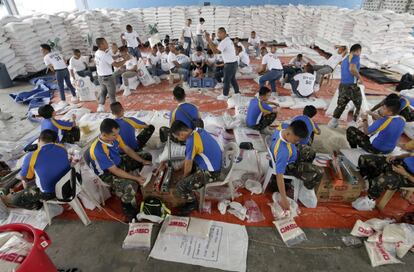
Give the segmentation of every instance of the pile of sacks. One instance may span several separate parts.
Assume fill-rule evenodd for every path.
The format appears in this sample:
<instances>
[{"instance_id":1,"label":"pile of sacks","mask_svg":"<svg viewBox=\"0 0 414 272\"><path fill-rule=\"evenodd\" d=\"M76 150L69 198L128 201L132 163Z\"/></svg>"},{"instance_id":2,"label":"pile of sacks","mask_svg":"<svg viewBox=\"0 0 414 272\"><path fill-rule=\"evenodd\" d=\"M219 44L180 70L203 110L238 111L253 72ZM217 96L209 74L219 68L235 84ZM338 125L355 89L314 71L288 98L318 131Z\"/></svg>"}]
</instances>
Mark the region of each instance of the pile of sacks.
<instances>
[{"instance_id":1,"label":"pile of sacks","mask_svg":"<svg viewBox=\"0 0 414 272\"><path fill-rule=\"evenodd\" d=\"M70 37L67 31L64 23L64 19L62 17L54 15L42 15L41 17L49 21L50 22L53 35L53 37L49 36L50 32L49 34L45 36L50 38L49 39L53 41L57 40L60 48L59 52L60 51L66 59L70 59L69 58L72 54L72 52L73 46L71 42Z\"/></svg>"},{"instance_id":2,"label":"pile of sacks","mask_svg":"<svg viewBox=\"0 0 414 272\"><path fill-rule=\"evenodd\" d=\"M411 250L413 250L414 242L414 225L404 223L396 224L395 225L394 220L373 218L363 222L361 220L357 220L350 234L357 237L367 238L365 242L365 246L373 267L388 264L392 264L401 263L401 261L397 259L397 257L401 259Z\"/></svg>"},{"instance_id":3,"label":"pile of sacks","mask_svg":"<svg viewBox=\"0 0 414 272\"><path fill-rule=\"evenodd\" d=\"M2 24L2 20L0 20L0 63L6 64L5 65L11 79L15 79L18 75L22 75L26 74L26 70L20 58L16 56L14 51L11 47L11 45L7 37Z\"/></svg>"}]
</instances>

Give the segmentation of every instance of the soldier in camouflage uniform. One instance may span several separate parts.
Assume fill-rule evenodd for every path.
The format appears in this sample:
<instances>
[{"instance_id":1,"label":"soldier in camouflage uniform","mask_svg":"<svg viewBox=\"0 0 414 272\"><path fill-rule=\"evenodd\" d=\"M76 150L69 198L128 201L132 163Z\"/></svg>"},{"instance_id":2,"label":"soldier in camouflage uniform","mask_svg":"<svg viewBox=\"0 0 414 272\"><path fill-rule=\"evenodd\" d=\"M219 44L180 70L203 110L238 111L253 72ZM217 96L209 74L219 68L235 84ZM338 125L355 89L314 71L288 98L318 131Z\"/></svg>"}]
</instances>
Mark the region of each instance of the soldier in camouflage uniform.
<instances>
[{"instance_id":1,"label":"soldier in camouflage uniform","mask_svg":"<svg viewBox=\"0 0 414 272\"><path fill-rule=\"evenodd\" d=\"M414 187L414 178L413 174L414 166L414 154L410 154L410 153L395 157L392 156L388 157L373 155L362 155L359 159L358 164L361 175L369 181L368 195L371 199L375 199L381 196L382 193L386 190L396 190L402 187Z\"/></svg>"},{"instance_id":2,"label":"soldier in camouflage uniform","mask_svg":"<svg viewBox=\"0 0 414 272\"><path fill-rule=\"evenodd\" d=\"M137 211L135 196L139 185L145 182L144 178L138 175L128 173L135 170L140 170L143 166L151 164L150 155L146 154L141 156L125 144L119 134L119 125L115 120L107 118L101 124L100 128L101 134L92 144L88 152L85 153L85 160L94 171L105 183L109 184L113 192L121 199L123 210L129 221L135 218ZM120 151L121 149L125 154L121 156Z\"/></svg>"},{"instance_id":3,"label":"soldier in camouflage uniform","mask_svg":"<svg viewBox=\"0 0 414 272\"><path fill-rule=\"evenodd\" d=\"M298 144L297 147L298 153L298 157L295 163L289 164L286 168L286 174L291 175L296 177L304 182L304 186L309 189L313 189L320 181L322 179L323 173L322 169L312 163L316 156L315 151L308 145Z\"/></svg>"},{"instance_id":4,"label":"soldier in camouflage uniform","mask_svg":"<svg viewBox=\"0 0 414 272\"><path fill-rule=\"evenodd\" d=\"M359 115L362 102L362 96L361 91L357 84L357 81L363 82L359 73L360 65L360 56L362 48L359 44L354 44L350 49L350 54L342 60L341 69L341 81L339 87L339 93L338 97L337 106L333 113L333 117L329 123L328 126L335 129L338 125L338 120L342 114L346 107L351 100L354 104L355 108L353 119L355 122Z\"/></svg>"}]
</instances>

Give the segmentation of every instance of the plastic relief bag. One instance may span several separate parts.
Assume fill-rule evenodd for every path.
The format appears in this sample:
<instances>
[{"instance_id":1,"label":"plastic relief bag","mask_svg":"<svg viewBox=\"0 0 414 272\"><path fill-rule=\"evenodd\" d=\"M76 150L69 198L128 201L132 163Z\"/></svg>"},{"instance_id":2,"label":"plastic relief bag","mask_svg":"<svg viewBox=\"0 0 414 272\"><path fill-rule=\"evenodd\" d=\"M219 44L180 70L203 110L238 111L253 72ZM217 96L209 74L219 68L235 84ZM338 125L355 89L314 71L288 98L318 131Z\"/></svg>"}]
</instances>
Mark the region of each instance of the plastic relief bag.
<instances>
[{"instance_id":1,"label":"plastic relief bag","mask_svg":"<svg viewBox=\"0 0 414 272\"><path fill-rule=\"evenodd\" d=\"M123 243L122 248L127 249L136 249L140 248L149 249L151 246L151 236L153 224L151 223L130 223L128 233Z\"/></svg>"},{"instance_id":2,"label":"plastic relief bag","mask_svg":"<svg viewBox=\"0 0 414 272\"><path fill-rule=\"evenodd\" d=\"M406 254L414 245L414 225L402 223L403 224L394 224L388 225L384 228L383 237L383 241L390 243L395 243L396 253L399 258L403 258Z\"/></svg>"},{"instance_id":3,"label":"plastic relief bag","mask_svg":"<svg viewBox=\"0 0 414 272\"><path fill-rule=\"evenodd\" d=\"M286 218L274 221L273 223L276 227L283 241L288 247L296 245L306 240L307 240L307 238L305 234L302 230L296 223L293 218L289 217L287 218Z\"/></svg>"},{"instance_id":4,"label":"plastic relief bag","mask_svg":"<svg viewBox=\"0 0 414 272\"><path fill-rule=\"evenodd\" d=\"M251 223L255 222L259 222L265 220L265 218L256 202L253 200L249 200L245 201L244 205L247 210L247 215L248 219L247 222Z\"/></svg>"},{"instance_id":5,"label":"plastic relief bag","mask_svg":"<svg viewBox=\"0 0 414 272\"><path fill-rule=\"evenodd\" d=\"M165 234L178 235L186 235L190 219L189 217L183 217L173 216L169 215L164 221L163 225L161 229L161 233Z\"/></svg>"},{"instance_id":6,"label":"plastic relief bag","mask_svg":"<svg viewBox=\"0 0 414 272\"><path fill-rule=\"evenodd\" d=\"M351 232L351 235L358 237L369 237L374 234L375 231L374 230L370 225L360 220L357 220Z\"/></svg>"},{"instance_id":7,"label":"plastic relief bag","mask_svg":"<svg viewBox=\"0 0 414 272\"><path fill-rule=\"evenodd\" d=\"M14 272L23 262L29 253L32 247L32 243L30 243L24 239L18 236L12 236L4 245L0 247L0 271L9 272Z\"/></svg>"},{"instance_id":8,"label":"plastic relief bag","mask_svg":"<svg viewBox=\"0 0 414 272\"><path fill-rule=\"evenodd\" d=\"M398 260L398 259L385 249L384 245L380 243L375 243L365 242L365 246L370 259L372 267L375 267L388 264L395 264L402 263L402 262Z\"/></svg>"},{"instance_id":9,"label":"plastic relief bag","mask_svg":"<svg viewBox=\"0 0 414 272\"><path fill-rule=\"evenodd\" d=\"M287 217L296 217L300 212L298 205L294 200L288 197L288 199L290 206L290 210L287 211L283 210L279 203L281 199L281 197L280 193L276 192L272 195L272 198L274 202L268 204L271 208L272 214L275 219L279 219Z\"/></svg>"},{"instance_id":10,"label":"plastic relief bag","mask_svg":"<svg viewBox=\"0 0 414 272\"><path fill-rule=\"evenodd\" d=\"M370 225L375 231L381 231L385 228L384 227L390 224L395 222L395 220L393 219L388 219L390 218L384 219L373 218L366 221L364 222Z\"/></svg>"}]
</instances>

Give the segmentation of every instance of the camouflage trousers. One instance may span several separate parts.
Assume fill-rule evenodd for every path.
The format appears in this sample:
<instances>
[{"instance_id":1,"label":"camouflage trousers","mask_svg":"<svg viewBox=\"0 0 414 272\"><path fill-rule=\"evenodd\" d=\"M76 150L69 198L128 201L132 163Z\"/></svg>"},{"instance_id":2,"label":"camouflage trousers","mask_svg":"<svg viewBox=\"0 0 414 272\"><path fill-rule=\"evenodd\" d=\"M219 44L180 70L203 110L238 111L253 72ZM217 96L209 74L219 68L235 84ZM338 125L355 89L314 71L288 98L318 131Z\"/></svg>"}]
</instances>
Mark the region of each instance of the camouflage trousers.
<instances>
[{"instance_id":1,"label":"camouflage trousers","mask_svg":"<svg viewBox=\"0 0 414 272\"><path fill-rule=\"evenodd\" d=\"M193 191L197 190L203 187L205 184L217 181L220 177L220 172L211 172L197 168L194 173L192 173L188 176L179 181L176 185L176 196L180 197L189 201L194 201L195 197Z\"/></svg>"},{"instance_id":2,"label":"camouflage trousers","mask_svg":"<svg viewBox=\"0 0 414 272\"><path fill-rule=\"evenodd\" d=\"M138 150L142 149L146 144L149 140L153 134L155 130L155 128L153 125L149 125L148 127L142 130L136 138L137 140L138 146Z\"/></svg>"},{"instance_id":3,"label":"camouflage trousers","mask_svg":"<svg viewBox=\"0 0 414 272\"><path fill-rule=\"evenodd\" d=\"M70 130L65 130L61 133L63 134L61 142L64 143L74 144L74 143L79 141L80 139L80 131L79 127L74 127Z\"/></svg>"},{"instance_id":4,"label":"camouflage trousers","mask_svg":"<svg viewBox=\"0 0 414 272\"><path fill-rule=\"evenodd\" d=\"M377 154L381 153L381 151L377 150L372 144L370 141L370 137L363 132L358 129L358 128L354 127L350 127L346 130L346 134L347 140L351 148L357 148L358 146L370 153Z\"/></svg>"},{"instance_id":5,"label":"camouflage trousers","mask_svg":"<svg viewBox=\"0 0 414 272\"><path fill-rule=\"evenodd\" d=\"M14 206L26 209L37 209L41 207L41 201L44 200L49 200L55 198L55 194L53 193L45 193L41 192L39 188L34 184L28 184L27 187L20 191L13 194L12 194L11 198L11 202Z\"/></svg>"},{"instance_id":6,"label":"camouflage trousers","mask_svg":"<svg viewBox=\"0 0 414 272\"><path fill-rule=\"evenodd\" d=\"M251 127L252 129L261 131L262 130L271 125L275 120L277 116L277 114L273 112L269 114L267 114L262 116L259 122L260 123Z\"/></svg>"},{"instance_id":7,"label":"camouflage trousers","mask_svg":"<svg viewBox=\"0 0 414 272\"><path fill-rule=\"evenodd\" d=\"M303 181L304 185L307 189L313 189L321 180L323 176L323 170L317 166L312 163L315 158L316 154L314 150L310 146L306 145L301 145L301 144L297 146L298 152L298 157L295 163L288 165L286 169L286 175L291 175Z\"/></svg>"},{"instance_id":8,"label":"camouflage trousers","mask_svg":"<svg viewBox=\"0 0 414 272\"><path fill-rule=\"evenodd\" d=\"M112 191L116 196L120 198L122 203L134 205L132 206L137 207L135 197L139 186L137 182L130 180L118 177L114 175L109 172L105 172L104 174L100 175L101 180L109 185L110 185ZM117 166L126 172L130 172L135 170L139 170L144 166L138 162L124 154L121 157L121 163ZM150 160L152 156L148 153L139 154L143 159Z\"/></svg>"},{"instance_id":9,"label":"camouflage trousers","mask_svg":"<svg viewBox=\"0 0 414 272\"><path fill-rule=\"evenodd\" d=\"M392 170L392 164L388 163L385 157L381 156L373 155L362 155L359 159L358 164L360 171L361 175L368 180L369 183L368 196L373 199L380 197L382 193L386 190L396 190L402 187L412 187L413 183L409 182L406 178ZM396 165L400 165L407 169L403 161L402 160L398 160L393 163Z\"/></svg>"},{"instance_id":10,"label":"camouflage trousers","mask_svg":"<svg viewBox=\"0 0 414 272\"><path fill-rule=\"evenodd\" d=\"M406 107L406 108L401 111L400 111L399 115L405 118L406 122L410 122L414 121L414 112L410 107Z\"/></svg>"},{"instance_id":11,"label":"camouflage trousers","mask_svg":"<svg viewBox=\"0 0 414 272\"><path fill-rule=\"evenodd\" d=\"M346 107L349 102L351 101L353 102L355 106L354 117L353 117L355 122L356 121L359 114L362 103L362 97L360 89L357 84L340 84L339 87L339 93L337 105L336 109L334 110L333 117L337 119L339 119Z\"/></svg>"}]
</instances>

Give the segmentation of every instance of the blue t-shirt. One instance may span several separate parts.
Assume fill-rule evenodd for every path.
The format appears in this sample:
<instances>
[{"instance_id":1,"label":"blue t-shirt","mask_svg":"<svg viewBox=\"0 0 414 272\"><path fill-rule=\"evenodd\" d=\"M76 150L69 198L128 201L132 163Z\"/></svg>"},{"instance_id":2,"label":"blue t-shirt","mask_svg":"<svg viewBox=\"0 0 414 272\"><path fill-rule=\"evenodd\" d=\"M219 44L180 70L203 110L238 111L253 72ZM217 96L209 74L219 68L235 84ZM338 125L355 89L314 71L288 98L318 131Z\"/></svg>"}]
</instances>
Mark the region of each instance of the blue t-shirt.
<instances>
[{"instance_id":1,"label":"blue t-shirt","mask_svg":"<svg viewBox=\"0 0 414 272\"><path fill-rule=\"evenodd\" d=\"M220 171L222 166L222 152L220 147L216 140L206 131L200 128L196 128L190 136L186 141L186 149L185 154L186 156L186 160L194 160L200 169L209 171L211 172Z\"/></svg>"},{"instance_id":2,"label":"blue t-shirt","mask_svg":"<svg viewBox=\"0 0 414 272\"><path fill-rule=\"evenodd\" d=\"M269 105L264 102L260 101L260 99L258 98L254 98L250 101L247 113L246 122L247 126L250 127L257 125L264 114L272 113L273 109Z\"/></svg>"},{"instance_id":3,"label":"blue t-shirt","mask_svg":"<svg viewBox=\"0 0 414 272\"><path fill-rule=\"evenodd\" d=\"M355 64L357 68L358 72L360 69L360 57L355 55L349 55L343 59L341 66L341 83L344 84L355 84L357 81L357 79L351 74L350 69L350 64ZM349 59L352 58L351 60Z\"/></svg>"},{"instance_id":4,"label":"blue t-shirt","mask_svg":"<svg viewBox=\"0 0 414 272\"><path fill-rule=\"evenodd\" d=\"M71 130L73 126L73 122L59 120L53 119L55 118L52 118L48 119L44 119L41 123L41 131L47 130L51 130L56 132L58 135L59 142L62 140L63 136L63 130L67 130L67 131Z\"/></svg>"},{"instance_id":5,"label":"blue t-shirt","mask_svg":"<svg viewBox=\"0 0 414 272\"><path fill-rule=\"evenodd\" d=\"M272 137L272 141L270 149L272 153L272 158L274 162L276 169L274 169L275 174L285 174L286 169L287 165L295 162L297 158L297 150L295 145L288 142L282 138L282 130L276 129Z\"/></svg>"},{"instance_id":6,"label":"blue t-shirt","mask_svg":"<svg viewBox=\"0 0 414 272\"><path fill-rule=\"evenodd\" d=\"M405 124L405 120L399 116L387 116L375 121L372 125L368 127L368 133L370 137L370 141L375 148L380 151L384 153L388 153L393 151L397 144L397 143L401 136L403 132Z\"/></svg>"},{"instance_id":7,"label":"blue t-shirt","mask_svg":"<svg viewBox=\"0 0 414 272\"><path fill-rule=\"evenodd\" d=\"M127 146L134 150L136 150L139 148L137 140L135 134L136 129L143 129L146 124L143 122L133 117L121 117L123 118L118 118L114 120L119 124L120 128L120 132L119 133L122 139Z\"/></svg>"},{"instance_id":8,"label":"blue t-shirt","mask_svg":"<svg viewBox=\"0 0 414 272\"><path fill-rule=\"evenodd\" d=\"M408 157L403 160L407 167L409 172L413 175L414 175L414 156L409 156L411 157Z\"/></svg>"},{"instance_id":9,"label":"blue t-shirt","mask_svg":"<svg viewBox=\"0 0 414 272\"><path fill-rule=\"evenodd\" d=\"M94 170L95 174L100 175L104 173L104 171L113 166L117 166L121 163L121 159L120 150L125 148L125 144L120 136L118 135L117 139L110 143L106 143L102 141L99 137L93 142L89 150L86 155L86 160L90 167Z\"/></svg>"},{"instance_id":10,"label":"blue t-shirt","mask_svg":"<svg viewBox=\"0 0 414 272\"><path fill-rule=\"evenodd\" d=\"M195 129L193 122L194 121L200 118L201 118L198 108L194 105L190 103L186 103L179 104L176 109L171 112L170 115L170 128L171 126L175 120L178 120L184 123L188 127L192 129Z\"/></svg>"},{"instance_id":11,"label":"blue t-shirt","mask_svg":"<svg viewBox=\"0 0 414 272\"><path fill-rule=\"evenodd\" d=\"M411 105L414 105L413 102L414 102L412 98L403 96L400 96L400 111L401 111L408 107L411 107Z\"/></svg>"},{"instance_id":12,"label":"blue t-shirt","mask_svg":"<svg viewBox=\"0 0 414 272\"><path fill-rule=\"evenodd\" d=\"M302 144L306 145L310 143L312 135L312 133L319 134L319 128L318 126L312 119L305 115L300 115L302 116L296 116L292 121L292 122L298 120L302 121L306 124L308 133L308 137L301 140L299 143Z\"/></svg>"},{"instance_id":13,"label":"blue t-shirt","mask_svg":"<svg viewBox=\"0 0 414 272\"><path fill-rule=\"evenodd\" d=\"M36 184L41 192L50 193L54 193L56 184L70 169L70 164L67 152L63 146L51 143L43 146L34 151L27 154L24 159L20 174L21 176L31 180L35 177Z\"/></svg>"}]
</instances>

